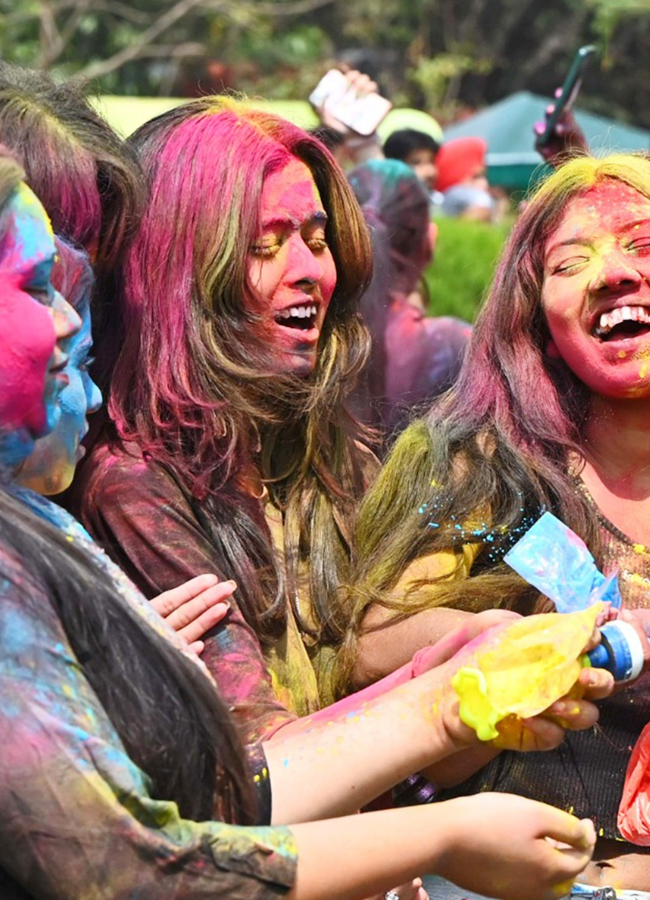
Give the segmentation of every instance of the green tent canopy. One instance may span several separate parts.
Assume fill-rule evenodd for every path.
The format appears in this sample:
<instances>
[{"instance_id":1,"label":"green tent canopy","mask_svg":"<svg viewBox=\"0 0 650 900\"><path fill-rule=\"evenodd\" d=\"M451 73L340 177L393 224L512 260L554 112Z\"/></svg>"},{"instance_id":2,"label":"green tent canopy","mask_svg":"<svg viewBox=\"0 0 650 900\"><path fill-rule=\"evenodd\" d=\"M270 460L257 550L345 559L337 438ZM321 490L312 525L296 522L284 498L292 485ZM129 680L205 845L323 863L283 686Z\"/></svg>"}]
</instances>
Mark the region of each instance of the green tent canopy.
<instances>
[{"instance_id":1,"label":"green tent canopy","mask_svg":"<svg viewBox=\"0 0 650 900\"><path fill-rule=\"evenodd\" d=\"M533 147L534 135L532 130L535 123L544 119L545 110L552 100L529 92L518 92L466 119L445 129L444 140L462 137L482 137L488 144L487 160L489 181L510 191L526 190L532 182L546 173L548 168ZM575 109L576 118L587 139L591 152L599 156L613 151L650 150L650 132L610 119Z\"/></svg>"}]
</instances>

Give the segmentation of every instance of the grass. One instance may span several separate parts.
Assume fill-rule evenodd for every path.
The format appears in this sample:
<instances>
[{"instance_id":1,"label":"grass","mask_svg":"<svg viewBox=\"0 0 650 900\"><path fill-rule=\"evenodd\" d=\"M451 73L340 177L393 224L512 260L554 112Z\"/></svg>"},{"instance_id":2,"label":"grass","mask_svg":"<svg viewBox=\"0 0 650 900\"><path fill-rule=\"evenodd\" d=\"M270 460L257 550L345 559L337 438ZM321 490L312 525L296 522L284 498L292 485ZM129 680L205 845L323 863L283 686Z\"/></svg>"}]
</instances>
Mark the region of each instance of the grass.
<instances>
[{"instance_id":1,"label":"grass","mask_svg":"<svg viewBox=\"0 0 650 900\"><path fill-rule=\"evenodd\" d=\"M476 316L481 300L490 284L502 247L511 227L511 222L493 224L449 218L436 219L439 228L434 260L424 273L432 296L428 313L435 316L453 315L471 322Z\"/></svg>"}]
</instances>

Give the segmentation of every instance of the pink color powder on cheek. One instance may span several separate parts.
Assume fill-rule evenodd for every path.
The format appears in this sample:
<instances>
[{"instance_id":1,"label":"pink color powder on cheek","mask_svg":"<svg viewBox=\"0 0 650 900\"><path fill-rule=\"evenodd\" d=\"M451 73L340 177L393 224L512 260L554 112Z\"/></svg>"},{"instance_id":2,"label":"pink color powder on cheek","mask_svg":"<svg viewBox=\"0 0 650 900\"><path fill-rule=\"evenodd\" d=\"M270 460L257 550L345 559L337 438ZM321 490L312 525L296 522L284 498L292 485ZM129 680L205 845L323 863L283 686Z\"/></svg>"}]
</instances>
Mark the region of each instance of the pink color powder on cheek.
<instances>
[{"instance_id":1,"label":"pink color powder on cheek","mask_svg":"<svg viewBox=\"0 0 650 900\"><path fill-rule=\"evenodd\" d=\"M46 428L47 418L44 400L44 393L47 374L56 341L54 325L50 310L39 303L19 288L16 278L0 272L0 428L8 430L25 428L34 436L40 436Z\"/></svg>"}]
</instances>

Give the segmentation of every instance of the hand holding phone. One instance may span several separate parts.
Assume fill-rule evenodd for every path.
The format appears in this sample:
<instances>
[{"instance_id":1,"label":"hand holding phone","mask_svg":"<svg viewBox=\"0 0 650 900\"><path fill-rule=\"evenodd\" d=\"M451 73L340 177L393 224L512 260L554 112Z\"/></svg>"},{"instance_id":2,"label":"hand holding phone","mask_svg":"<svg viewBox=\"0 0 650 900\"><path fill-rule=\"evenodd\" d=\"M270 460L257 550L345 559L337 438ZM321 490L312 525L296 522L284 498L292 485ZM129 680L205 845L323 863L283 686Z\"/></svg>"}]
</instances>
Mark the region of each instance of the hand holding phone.
<instances>
[{"instance_id":1,"label":"hand holding phone","mask_svg":"<svg viewBox=\"0 0 650 900\"><path fill-rule=\"evenodd\" d=\"M316 110L324 123L336 128L344 133L349 130L364 137L373 134L392 106L391 102L378 93L377 86L368 76L354 70L345 73L337 69L330 69L309 96L309 101Z\"/></svg>"},{"instance_id":2,"label":"hand holding phone","mask_svg":"<svg viewBox=\"0 0 650 900\"><path fill-rule=\"evenodd\" d=\"M538 123L533 127L536 134L535 147L546 160L552 162L553 158L564 151L575 149L588 150L584 135L573 117L572 109L580 89L584 73L589 62L596 52L596 46L588 45L580 48L576 54L562 86L556 93L556 101L547 111L545 123Z\"/></svg>"}]
</instances>

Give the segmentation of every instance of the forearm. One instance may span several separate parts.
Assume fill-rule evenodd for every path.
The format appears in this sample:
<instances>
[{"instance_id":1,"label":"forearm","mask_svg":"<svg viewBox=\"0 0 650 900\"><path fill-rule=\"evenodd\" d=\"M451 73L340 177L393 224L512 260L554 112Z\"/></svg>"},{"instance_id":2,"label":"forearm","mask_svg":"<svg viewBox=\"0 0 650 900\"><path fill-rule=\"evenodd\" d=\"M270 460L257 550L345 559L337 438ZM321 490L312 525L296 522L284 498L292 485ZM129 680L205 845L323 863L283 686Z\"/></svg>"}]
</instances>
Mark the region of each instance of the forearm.
<instances>
[{"instance_id":1,"label":"forearm","mask_svg":"<svg viewBox=\"0 0 650 900\"><path fill-rule=\"evenodd\" d=\"M462 782L489 763L501 751L491 744L483 744L473 747L467 748L444 758L423 769L420 773L437 787L442 788L452 787Z\"/></svg>"},{"instance_id":2,"label":"forearm","mask_svg":"<svg viewBox=\"0 0 650 900\"><path fill-rule=\"evenodd\" d=\"M357 690L379 679L408 662L416 652L427 646L434 645L451 630L470 621L474 614L458 610L440 607L425 610L376 630L372 630L378 625L389 620L394 611L376 605L370 609L364 621L364 632L358 641L356 661L353 676L353 685Z\"/></svg>"},{"instance_id":3,"label":"forearm","mask_svg":"<svg viewBox=\"0 0 650 900\"><path fill-rule=\"evenodd\" d=\"M293 900L318 900L335 897L339 900L356 900L386 891L396 884L402 883L427 871L435 871L437 858L442 852L445 821L445 812L442 803L433 828L431 810L424 807L364 814L328 821L297 825L291 828L298 850L298 866L296 882L288 896Z\"/></svg>"},{"instance_id":4,"label":"forearm","mask_svg":"<svg viewBox=\"0 0 650 900\"><path fill-rule=\"evenodd\" d=\"M343 714L334 705L330 719L318 714L317 724L298 733L291 733L292 725L265 746L272 786L274 824L310 821L323 817L346 815L356 810L407 776L456 751L460 745L446 724L455 719L456 699L449 685L450 676L447 665L442 665L374 700L353 705ZM295 789L296 783L302 787L298 793ZM468 730L467 741L473 740Z\"/></svg>"}]
</instances>

